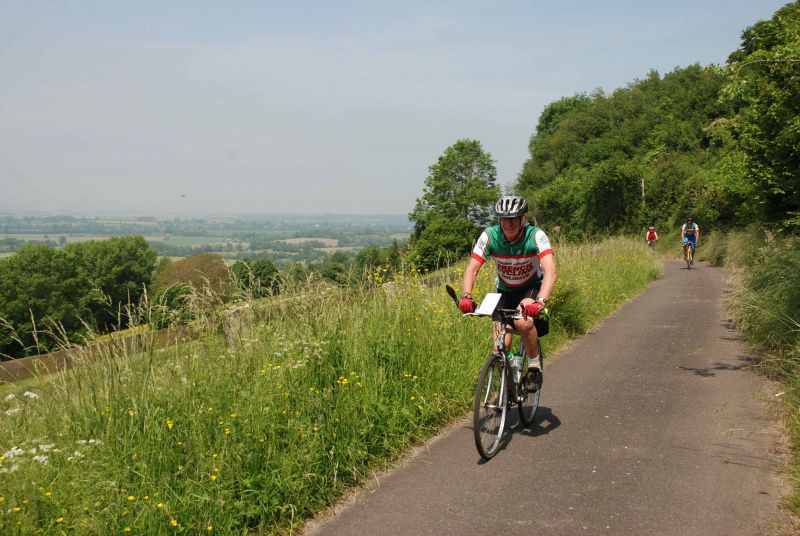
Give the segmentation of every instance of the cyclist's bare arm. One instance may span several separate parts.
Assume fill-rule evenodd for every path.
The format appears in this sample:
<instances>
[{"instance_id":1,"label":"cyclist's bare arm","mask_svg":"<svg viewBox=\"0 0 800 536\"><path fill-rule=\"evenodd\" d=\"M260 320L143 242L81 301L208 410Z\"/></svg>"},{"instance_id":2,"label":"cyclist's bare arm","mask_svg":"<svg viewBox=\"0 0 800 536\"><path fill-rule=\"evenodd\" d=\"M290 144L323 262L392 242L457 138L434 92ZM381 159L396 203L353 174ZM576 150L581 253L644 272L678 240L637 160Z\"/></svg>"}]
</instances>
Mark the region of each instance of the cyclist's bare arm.
<instances>
[{"instance_id":1,"label":"cyclist's bare arm","mask_svg":"<svg viewBox=\"0 0 800 536\"><path fill-rule=\"evenodd\" d=\"M478 273L482 267L482 263L474 257L471 257L468 265L465 270L462 285L462 292L465 293L472 294L474 286Z\"/></svg>"},{"instance_id":2,"label":"cyclist's bare arm","mask_svg":"<svg viewBox=\"0 0 800 536\"><path fill-rule=\"evenodd\" d=\"M538 293L538 296L549 300L555 286L557 278L557 266L554 254L549 254L540 259L540 264L544 274L541 286Z\"/></svg>"}]
</instances>

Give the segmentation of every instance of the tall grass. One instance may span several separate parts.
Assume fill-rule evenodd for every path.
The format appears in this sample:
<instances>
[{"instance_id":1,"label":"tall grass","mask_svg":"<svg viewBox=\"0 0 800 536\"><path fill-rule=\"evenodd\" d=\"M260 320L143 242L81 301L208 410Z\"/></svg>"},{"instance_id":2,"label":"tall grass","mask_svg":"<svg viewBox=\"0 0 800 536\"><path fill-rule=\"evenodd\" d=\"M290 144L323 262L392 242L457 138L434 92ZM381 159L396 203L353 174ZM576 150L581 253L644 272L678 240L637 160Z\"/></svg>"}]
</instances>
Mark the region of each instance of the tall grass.
<instances>
[{"instance_id":1,"label":"tall grass","mask_svg":"<svg viewBox=\"0 0 800 536\"><path fill-rule=\"evenodd\" d=\"M788 409L789 423L795 456L792 471L795 483L794 492L788 499L794 510L800 512L800 236L780 237L762 228L753 228L748 230L715 235L709 243L708 254L714 262L725 265L730 276L729 294L726 301L726 311L732 321L743 333L747 341L760 350L761 357L759 364L768 374L782 378L786 383L783 399Z\"/></svg>"},{"instance_id":2,"label":"tall grass","mask_svg":"<svg viewBox=\"0 0 800 536\"><path fill-rule=\"evenodd\" d=\"M264 309L248 308L221 335L210 329L199 340L137 355L118 348L94 363L79 365L28 390L22 387L0 400L0 533L87 534L268 533L288 530L328 505L350 487L396 460L410 445L421 442L469 410L477 370L491 347L491 328L485 321L462 318L439 283L429 288L417 274L405 274L389 284L342 292L312 280ZM659 266L638 241L617 239L598 244L558 247L560 280L552 300L552 334L543 341L548 352L572 335L580 333L646 286L658 274ZM491 290L494 274L487 268L478 280L477 294ZM449 283L459 285L461 273L453 271Z\"/></svg>"}]
</instances>

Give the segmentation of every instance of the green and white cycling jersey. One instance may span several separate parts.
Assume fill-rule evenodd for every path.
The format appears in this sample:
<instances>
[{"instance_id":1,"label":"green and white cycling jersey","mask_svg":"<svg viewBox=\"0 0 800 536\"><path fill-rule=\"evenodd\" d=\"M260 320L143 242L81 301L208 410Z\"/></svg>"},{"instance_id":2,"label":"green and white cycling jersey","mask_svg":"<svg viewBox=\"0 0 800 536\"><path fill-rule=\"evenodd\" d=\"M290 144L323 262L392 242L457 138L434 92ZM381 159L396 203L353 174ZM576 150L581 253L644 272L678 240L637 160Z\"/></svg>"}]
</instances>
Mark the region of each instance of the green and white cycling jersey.
<instances>
[{"instance_id":1,"label":"green and white cycling jersey","mask_svg":"<svg viewBox=\"0 0 800 536\"><path fill-rule=\"evenodd\" d=\"M543 272L540 265L540 259L549 254L554 254L548 237L541 229L530 224L526 224L522 238L517 242L511 243L506 240L500 225L495 225L484 229L470 255L483 264L491 256L494 260L497 268L498 282L498 291L506 292L540 285L543 277Z\"/></svg>"},{"instance_id":2,"label":"green and white cycling jersey","mask_svg":"<svg viewBox=\"0 0 800 536\"><path fill-rule=\"evenodd\" d=\"M699 226L694 221L689 227L685 222L682 226L682 230L685 236L692 238L699 230Z\"/></svg>"}]
</instances>

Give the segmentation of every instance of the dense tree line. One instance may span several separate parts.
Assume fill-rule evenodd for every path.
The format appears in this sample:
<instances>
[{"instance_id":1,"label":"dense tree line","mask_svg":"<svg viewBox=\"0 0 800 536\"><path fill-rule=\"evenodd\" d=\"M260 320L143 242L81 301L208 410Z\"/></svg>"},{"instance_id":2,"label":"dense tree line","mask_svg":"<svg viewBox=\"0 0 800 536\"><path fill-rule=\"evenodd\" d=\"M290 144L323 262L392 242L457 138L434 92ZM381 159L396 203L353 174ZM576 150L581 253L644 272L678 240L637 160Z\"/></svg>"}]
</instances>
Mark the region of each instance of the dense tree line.
<instances>
[{"instance_id":1,"label":"dense tree line","mask_svg":"<svg viewBox=\"0 0 800 536\"><path fill-rule=\"evenodd\" d=\"M532 208L529 216L556 235L577 240L612 234L638 233L651 223L662 229L676 228L692 213L703 229L732 228L759 222L790 234L800 229L800 4L797 0L778 10L770 20L759 22L743 31L740 47L730 55L725 67L693 65L676 69L663 76L652 70L647 76L609 94L601 90L564 97L546 106L529 141L529 155L511 190L527 198ZM432 268L466 254L480 227L490 222L489 204L499 196L493 162L477 141L461 140L449 148L430 169L423 194L408 217L416 224L409 245L409 258L419 267Z\"/></svg>"},{"instance_id":2,"label":"dense tree line","mask_svg":"<svg viewBox=\"0 0 800 536\"><path fill-rule=\"evenodd\" d=\"M69 244L60 249L40 244L24 246L15 254L0 260L0 359L14 358L46 352L66 344L82 344L88 334L100 334L124 328L134 323L145 322L158 329L192 321L205 311L216 308L241 297L264 298L282 292L284 288L313 277L338 285L360 284L370 279L376 269L382 268L383 275L387 278L402 265L403 249L396 241L386 249L373 244L355 253L336 252L313 263L292 263L279 271L270 259L242 259L228 267L225 260L215 253L203 252L175 261L162 257L141 237L130 236Z\"/></svg>"},{"instance_id":3,"label":"dense tree line","mask_svg":"<svg viewBox=\"0 0 800 536\"><path fill-rule=\"evenodd\" d=\"M762 21L744 31L740 48L731 54L725 68L693 66L677 69L661 77L656 72L608 95L600 91L563 98L545 107L529 145L530 156L517 179L514 190L530 198L534 216L552 226L559 226L566 236L585 238L608 233L635 232L652 222L675 227L691 212L707 228L732 227L759 221L792 230L800 224L798 177L800 166L800 8L797 1L779 10L770 21Z\"/></svg>"},{"instance_id":4,"label":"dense tree line","mask_svg":"<svg viewBox=\"0 0 800 536\"><path fill-rule=\"evenodd\" d=\"M0 260L0 354L17 357L46 351L61 342L78 343L88 329L104 331L127 325L130 319L128 305L137 305L150 282L156 263L156 254L142 237L118 237L103 241L76 243L57 249L42 245L27 245L11 256Z\"/></svg>"}]
</instances>

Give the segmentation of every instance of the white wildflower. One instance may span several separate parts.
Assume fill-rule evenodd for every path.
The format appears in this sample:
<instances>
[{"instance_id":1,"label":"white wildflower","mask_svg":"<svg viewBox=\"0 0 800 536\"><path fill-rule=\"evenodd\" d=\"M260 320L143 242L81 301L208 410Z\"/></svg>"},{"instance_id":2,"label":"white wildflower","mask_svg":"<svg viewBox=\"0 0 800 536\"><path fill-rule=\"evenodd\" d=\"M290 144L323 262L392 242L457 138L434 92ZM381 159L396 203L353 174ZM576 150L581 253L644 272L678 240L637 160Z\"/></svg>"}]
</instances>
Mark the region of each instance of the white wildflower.
<instances>
[{"instance_id":1,"label":"white wildflower","mask_svg":"<svg viewBox=\"0 0 800 536\"><path fill-rule=\"evenodd\" d=\"M54 444L47 444L41 445L40 443L39 448L40 450L44 452L47 452L51 450L56 445Z\"/></svg>"},{"instance_id":2,"label":"white wildflower","mask_svg":"<svg viewBox=\"0 0 800 536\"><path fill-rule=\"evenodd\" d=\"M68 457L67 459L68 461L72 461L75 459L79 459L84 457L84 456L81 452L76 450L73 455Z\"/></svg>"},{"instance_id":3,"label":"white wildflower","mask_svg":"<svg viewBox=\"0 0 800 536\"><path fill-rule=\"evenodd\" d=\"M82 445L83 445L87 444L87 440L82 439L78 439L80 440L77 440L77 444Z\"/></svg>"},{"instance_id":4,"label":"white wildflower","mask_svg":"<svg viewBox=\"0 0 800 536\"><path fill-rule=\"evenodd\" d=\"M34 460L43 464L47 464L48 462L48 456L46 455L38 455L33 457Z\"/></svg>"},{"instance_id":5,"label":"white wildflower","mask_svg":"<svg viewBox=\"0 0 800 536\"><path fill-rule=\"evenodd\" d=\"M29 391L25 391L23 394L23 396L33 399L38 399L39 397L39 395L33 392Z\"/></svg>"},{"instance_id":6,"label":"white wildflower","mask_svg":"<svg viewBox=\"0 0 800 536\"><path fill-rule=\"evenodd\" d=\"M16 456L23 455L24 451L20 448L19 448L15 446L8 451L3 454L4 458L6 459L10 459Z\"/></svg>"},{"instance_id":7,"label":"white wildflower","mask_svg":"<svg viewBox=\"0 0 800 536\"><path fill-rule=\"evenodd\" d=\"M11 393L5 397L6 402L7 401L10 401L16 398L15 394Z\"/></svg>"},{"instance_id":8,"label":"white wildflower","mask_svg":"<svg viewBox=\"0 0 800 536\"><path fill-rule=\"evenodd\" d=\"M11 416L21 411L21 409L19 408L13 408L6 411L5 410L5 414L8 416Z\"/></svg>"}]
</instances>

